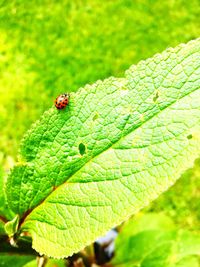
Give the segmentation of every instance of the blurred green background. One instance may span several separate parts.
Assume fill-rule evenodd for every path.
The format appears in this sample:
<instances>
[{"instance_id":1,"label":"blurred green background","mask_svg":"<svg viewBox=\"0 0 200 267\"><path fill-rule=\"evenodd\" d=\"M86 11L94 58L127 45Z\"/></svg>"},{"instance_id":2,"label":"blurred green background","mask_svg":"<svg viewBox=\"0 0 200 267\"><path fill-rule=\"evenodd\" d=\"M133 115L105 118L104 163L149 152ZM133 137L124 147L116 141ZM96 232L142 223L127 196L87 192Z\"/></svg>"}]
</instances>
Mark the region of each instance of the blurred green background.
<instances>
[{"instance_id":1,"label":"blurred green background","mask_svg":"<svg viewBox=\"0 0 200 267\"><path fill-rule=\"evenodd\" d=\"M87 83L92 83L98 79L103 79L112 75L118 77L122 76L124 72L130 65L147 58L167 48L200 36L200 0L165 0L161 1L155 0L64 0L37 0L33 1L19 0L0 0L0 125L1 129L0 136L0 160L6 170L16 160L20 141L24 133L30 126L45 110L52 106L54 99L59 93L76 90ZM164 209L179 225L199 231L200 207L200 184L199 180L200 172L200 162L197 162L195 168L189 171L178 182L175 186L153 203L149 209L159 211Z\"/></svg>"}]
</instances>

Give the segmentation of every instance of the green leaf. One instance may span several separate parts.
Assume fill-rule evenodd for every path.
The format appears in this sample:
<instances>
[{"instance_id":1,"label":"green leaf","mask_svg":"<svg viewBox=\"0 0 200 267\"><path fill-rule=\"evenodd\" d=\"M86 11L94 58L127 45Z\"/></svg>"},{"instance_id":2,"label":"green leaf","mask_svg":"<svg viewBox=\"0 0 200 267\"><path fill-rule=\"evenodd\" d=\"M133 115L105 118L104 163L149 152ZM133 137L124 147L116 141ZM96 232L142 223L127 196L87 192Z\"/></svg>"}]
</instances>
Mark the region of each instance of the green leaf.
<instances>
[{"instance_id":1,"label":"green leaf","mask_svg":"<svg viewBox=\"0 0 200 267\"><path fill-rule=\"evenodd\" d=\"M0 254L0 266L3 267L21 267L23 266L28 262L32 261L35 257L33 256L27 256L21 255L23 256L16 255L4 254ZM34 266L36 267L36 265Z\"/></svg>"},{"instance_id":2,"label":"green leaf","mask_svg":"<svg viewBox=\"0 0 200 267\"><path fill-rule=\"evenodd\" d=\"M65 260L49 259L48 258L46 263L45 261L45 267L65 267L67 266ZM22 266L25 267L37 267L41 265L37 264L37 262L38 261L34 260L32 261L31 261L27 263L24 265Z\"/></svg>"},{"instance_id":3,"label":"green leaf","mask_svg":"<svg viewBox=\"0 0 200 267\"><path fill-rule=\"evenodd\" d=\"M42 254L57 257L66 257L78 251L114 226L119 224L158 196L176 181L184 171L192 166L194 161L200 154L200 50L200 38L187 44L170 49L130 68L123 78L112 78L102 81L98 81L92 85L87 85L75 94L71 94L70 103L64 110L57 110L53 107L45 113L26 135L21 148L21 161L13 170L7 182L7 196L9 204L13 211L23 216L22 225L22 230L31 232L33 240L33 247Z\"/></svg>"},{"instance_id":4,"label":"green leaf","mask_svg":"<svg viewBox=\"0 0 200 267\"><path fill-rule=\"evenodd\" d=\"M5 233L4 226L4 216L3 218L1 217L3 214L5 203L5 199L3 191L3 173L1 165L0 167L0 234L4 234Z\"/></svg>"},{"instance_id":5,"label":"green leaf","mask_svg":"<svg viewBox=\"0 0 200 267\"><path fill-rule=\"evenodd\" d=\"M147 214L130 221L124 225L115 242L115 256L112 261L113 266L127 267L130 266L153 267L165 267L186 266L190 267L192 261L195 265L200 253L200 236L187 231L177 230L171 230L171 223L168 228L166 227L161 228L157 223L157 221L163 221L164 217L169 221L168 217L158 214ZM148 223L152 226L148 229L144 223L145 219ZM140 230L138 227L139 224Z\"/></svg>"},{"instance_id":6,"label":"green leaf","mask_svg":"<svg viewBox=\"0 0 200 267\"><path fill-rule=\"evenodd\" d=\"M0 233L1 231L3 223L4 225L5 220L9 219L13 217L13 212L10 210L6 201L4 189L5 185L5 179L3 169L1 165L0 166ZM1 157L0 158L0 163L2 163L1 161ZM1 154L0 155L1 156Z\"/></svg>"},{"instance_id":7,"label":"green leaf","mask_svg":"<svg viewBox=\"0 0 200 267\"><path fill-rule=\"evenodd\" d=\"M5 234L5 231L4 227L5 223L7 220L5 216L9 214L9 210L7 205L6 204L5 196L4 191L4 183L3 174L3 170L0 164L0 234Z\"/></svg>"},{"instance_id":8,"label":"green leaf","mask_svg":"<svg viewBox=\"0 0 200 267\"><path fill-rule=\"evenodd\" d=\"M22 266L25 267L38 267L36 258L35 260L30 261L24 265Z\"/></svg>"},{"instance_id":9,"label":"green leaf","mask_svg":"<svg viewBox=\"0 0 200 267\"><path fill-rule=\"evenodd\" d=\"M150 252L145 259L142 260L142 262L141 266L144 267L172 267L179 266L181 262L185 259L190 259L189 264L191 260L192 259L188 256L192 256L195 255L200 256L200 235L196 235L186 231L177 231L173 233L171 240L165 240L165 236L163 236L163 239L158 242L158 245L153 247ZM185 265L189 267L192 265ZM189 244L188 242L189 239Z\"/></svg>"},{"instance_id":10,"label":"green leaf","mask_svg":"<svg viewBox=\"0 0 200 267\"><path fill-rule=\"evenodd\" d=\"M48 260L45 266L46 267L66 267L67 265L67 263L63 260L49 259Z\"/></svg>"},{"instance_id":11,"label":"green leaf","mask_svg":"<svg viewBox=\"0 0 200 267\"><path fill-rule=\"evenodd\" d=\"M17 215L12 219L14 220L8 221L5 225L5 230L8 236L10 237L15 236L13 235L17 232L19 224L19 216Z\"/></svg>"}]
</instances>

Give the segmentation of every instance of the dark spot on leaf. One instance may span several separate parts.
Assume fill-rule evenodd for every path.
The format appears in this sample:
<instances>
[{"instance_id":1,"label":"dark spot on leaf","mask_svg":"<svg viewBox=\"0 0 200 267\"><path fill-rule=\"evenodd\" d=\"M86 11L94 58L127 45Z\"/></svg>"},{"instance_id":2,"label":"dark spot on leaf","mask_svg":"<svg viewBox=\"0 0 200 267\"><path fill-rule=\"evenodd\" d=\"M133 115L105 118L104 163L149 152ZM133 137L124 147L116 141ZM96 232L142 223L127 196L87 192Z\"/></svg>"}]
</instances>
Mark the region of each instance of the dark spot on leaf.
<instances>
[{"instance_id":1,"label":"dark spot on leaf","mask_svg":"<svg viewBox=\"0 0 200 267\"><path fill-rule=\"evenodd\" d=\"M82 155L86 154L85 153L86 148L84 144L82 143L80 143L79 146L79 153Z\"/></svg>"},{"instance_id":2,"label":"dark spot on leaf","mask_svg":"<svg viewBox=\"0 0 200 267\"><path fill-rule=\"evenodd\" d=\"M157 94L153 97L153 101L156 102L156 100L157 100L159 96L158 92L155 93Z\"/></svg>"},{"instance_id":3,"label":"dark spot on leaf","mask_svg":"<svg viewBox=\"0 0 200 267\"><path fill-rule=\"evenodd\" d=\"M93 117L93 121L96 121L94 120L98 119L99 115L96 113Z\"/></svg>"},{"instance_id":4,"label":"dark spot on leaf","mask_svg":"<svg viewBox=\"0 0 200 267\"><path fill-rule=\"evenodd\" d=\"M187 139L192 139L193 135L192 137L192 134L189 134L187 137Z\"/></svg>"}]
</instances>

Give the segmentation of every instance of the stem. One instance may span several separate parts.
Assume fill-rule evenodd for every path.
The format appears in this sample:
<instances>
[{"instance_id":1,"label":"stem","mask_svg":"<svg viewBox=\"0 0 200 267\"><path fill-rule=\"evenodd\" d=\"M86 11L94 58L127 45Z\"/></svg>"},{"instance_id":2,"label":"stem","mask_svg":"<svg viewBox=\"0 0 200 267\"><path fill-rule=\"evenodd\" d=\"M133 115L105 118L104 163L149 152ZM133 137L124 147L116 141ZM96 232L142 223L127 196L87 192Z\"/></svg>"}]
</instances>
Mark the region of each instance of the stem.
<instances>
[{"instance_id":1,"label":"stem","mask_svg":"<svg viewBox=\"0 0 200 267\"><path fill-rule=\"evenodd\" d=\"M7 223L8 221L6 218L0 215L0 221L4 222L2 223Z\"/></svg>"}]
</instances>

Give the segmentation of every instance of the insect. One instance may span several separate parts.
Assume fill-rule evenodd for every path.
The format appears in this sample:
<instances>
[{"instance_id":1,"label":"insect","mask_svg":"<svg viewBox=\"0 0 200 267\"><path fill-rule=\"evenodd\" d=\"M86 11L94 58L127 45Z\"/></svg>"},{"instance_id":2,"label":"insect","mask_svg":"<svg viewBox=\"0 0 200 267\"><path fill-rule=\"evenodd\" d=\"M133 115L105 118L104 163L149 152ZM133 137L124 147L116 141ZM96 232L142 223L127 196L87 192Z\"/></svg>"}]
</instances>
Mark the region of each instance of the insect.
<instances>
[{"instance_id":1,"label":"insect","mask_svg":"<svg viewBox=\"0 0 200 267\"><path fill-rule=\"evenodd\" d=\"M55 102L55 107L60 110L61 109L63 109L68 105L70 96L69 93L65 93L60 95L55 99L54 104Z\"/></svg>"}]
</instances>

